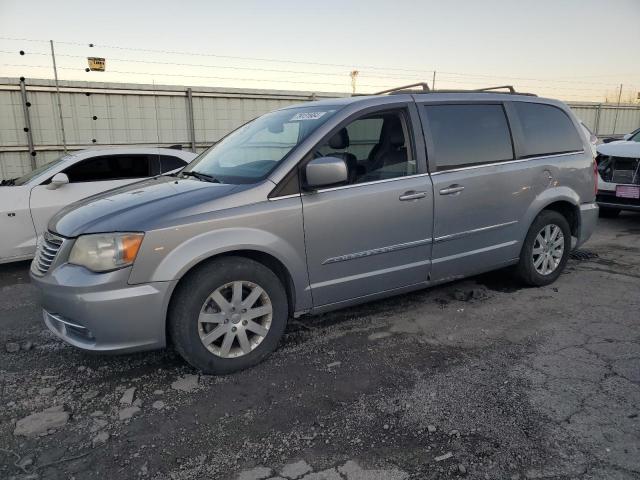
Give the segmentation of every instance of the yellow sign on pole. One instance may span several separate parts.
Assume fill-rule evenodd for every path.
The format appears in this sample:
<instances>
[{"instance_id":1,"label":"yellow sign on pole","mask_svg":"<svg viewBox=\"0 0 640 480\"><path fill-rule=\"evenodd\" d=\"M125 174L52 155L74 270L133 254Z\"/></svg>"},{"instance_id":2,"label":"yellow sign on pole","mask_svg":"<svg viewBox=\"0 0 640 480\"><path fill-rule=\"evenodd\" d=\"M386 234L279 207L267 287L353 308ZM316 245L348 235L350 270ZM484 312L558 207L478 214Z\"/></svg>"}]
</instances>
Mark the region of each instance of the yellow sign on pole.
<instances>
[{"instance_id":1,"label":"yellow sign on pole","mask_svg":"<svg viewBox=\"0 0 640 480\"><path fill-rule=\"evenodd\" d=\"M105 58L93 57L87 57L89 69L92 71L105 71L106 63Z\"/></svg>"}]
</instances>

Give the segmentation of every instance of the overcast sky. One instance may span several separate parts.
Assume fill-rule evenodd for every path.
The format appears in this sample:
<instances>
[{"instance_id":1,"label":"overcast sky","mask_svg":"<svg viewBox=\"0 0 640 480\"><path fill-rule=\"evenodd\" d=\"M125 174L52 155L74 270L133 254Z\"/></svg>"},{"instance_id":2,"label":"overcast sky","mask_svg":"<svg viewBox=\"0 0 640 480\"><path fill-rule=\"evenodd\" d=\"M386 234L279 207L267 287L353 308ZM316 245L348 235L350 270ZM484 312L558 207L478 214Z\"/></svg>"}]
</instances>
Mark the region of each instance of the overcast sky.
<instances>
[{"instance_id":1,"label":"overcast sky","mask_svg":"<svg viewBox=\"0 0 640 480\"><path fill-rule=\"evenodd\" d=\"M523 90L574 100L601 100L605 92L612 96L620 83L625 84L625 97L640 91L640 64L637 53L640 42L640 0L494 0L294 1L102 1L0 0L0 76L25 76L33 78L52 78L48 43L6 39L56 40L60 78L129 82L332 91L348 91L351 87L349 71L358 69L357 90L364 92L421 80L432 81L432 70L437 70L436 87L463 88L510 83ZM87 55L107 58L107 73L84 72ZM182 51L186 54L147 52L142 50ZM228 57L250 57L264 60Z\"/></svg>"}]
</instances>

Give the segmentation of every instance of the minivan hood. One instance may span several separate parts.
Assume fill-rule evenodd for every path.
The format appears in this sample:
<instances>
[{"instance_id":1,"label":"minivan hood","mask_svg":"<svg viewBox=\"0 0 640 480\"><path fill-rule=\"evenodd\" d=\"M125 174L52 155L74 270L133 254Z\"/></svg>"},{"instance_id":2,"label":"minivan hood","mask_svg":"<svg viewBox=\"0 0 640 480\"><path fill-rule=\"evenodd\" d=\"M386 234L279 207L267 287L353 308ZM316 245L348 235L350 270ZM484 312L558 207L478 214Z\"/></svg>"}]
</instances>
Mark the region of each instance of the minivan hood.
<instances>
[{"instance_id":1,"label":"minivan hood","mask_svg":"<svg viewBox=\"0 0 640 480\"><path fill-rule=\"evenodd\" d=\"M237 191L245 189L252 185L240 185L218 184L192 179L179 179L175 177L163 176L142 181L95 195L69 205L53 216L48 225L49 230L66 237L75 237L82 234L121 231L146 231L168 223L172 219L180 216L197 214L201 211L212 211L222 207L211 203Z\"/></svg>"}]
</instances>

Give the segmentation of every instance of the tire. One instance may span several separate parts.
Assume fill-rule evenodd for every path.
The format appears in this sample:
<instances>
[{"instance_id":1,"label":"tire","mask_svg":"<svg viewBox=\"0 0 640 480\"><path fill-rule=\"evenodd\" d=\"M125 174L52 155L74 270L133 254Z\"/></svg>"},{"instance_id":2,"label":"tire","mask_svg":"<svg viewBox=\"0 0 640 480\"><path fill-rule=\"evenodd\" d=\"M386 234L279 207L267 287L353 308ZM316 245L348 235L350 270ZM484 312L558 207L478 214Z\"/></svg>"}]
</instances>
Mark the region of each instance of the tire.
<instances>
[{"instance_id":1,"label":"tire","mask_svg":"<svg viewBox=\"0 0 640 480\"><path fill-rule=\"evenodd\" d=\"M567 262L571 248L571 231L568 222L564 216L556 211L544 210L536 217L527 234L521 252L519 262L516 268L517 276L526 284L532 286L543 286L553 283L561 274ZM544 240L547 226L552 236L555 231L553 227L557 227L562 234L563 242L559 242L559 233L556 240L548 247L539 243L538 236ZM544 273L546 264L551 271ZM545 255L549 260L545 265ZM539 262L541 255L543 258L542 263ZM533 254L536 247L537 253Z\"/></svg>"},{"instance_id":2,"label":"tire","mask_svg":"<svg viewBox=\"0 0 640 480\"><path fill-rule=\"evenodd\" d=\"M288 318L288 301L284 287L274 272L260 263L244 257L223 257L204 264L188 274L178 286L170 304L168 318L169 335L179 354L191 365L207 374L226 374L245 369L259 363L276 348L284 332Z\"/></svg>"},{"instance_id":3,"label":"tire","mask_svg":"<svg viewBox=\"0 0 640 480\"><path fill-rule=\"evenodd\" d=\"M599 217L606 218L616 218L620 214L621 210L616 208L603 207L599 207Z\"/></svg>"}]
</instances>

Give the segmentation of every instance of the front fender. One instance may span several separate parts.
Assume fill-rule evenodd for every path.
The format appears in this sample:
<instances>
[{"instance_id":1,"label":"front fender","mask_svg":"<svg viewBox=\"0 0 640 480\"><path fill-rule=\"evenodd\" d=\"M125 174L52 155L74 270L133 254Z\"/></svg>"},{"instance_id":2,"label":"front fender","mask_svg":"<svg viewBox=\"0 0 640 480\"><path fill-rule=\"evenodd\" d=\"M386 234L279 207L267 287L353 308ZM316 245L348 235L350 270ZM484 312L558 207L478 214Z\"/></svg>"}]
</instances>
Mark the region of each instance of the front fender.
<instances>
[{"instance_id":1,"label":"front fender","mask_svg":"<svg viewBox=\"0 0 640 480\"><path fill-rule=\"evenodd\" d=\"M162 233L156 239L153 232L145 238L143 244L151 245L143 257L137 259L129 280L130 284L179 280L193 267L204 260L225 253L242 250L249 250L270 255L282 263L291 275L296 293L295 311L305 310L311 307L312 303L308 282L305 258L300 255L304 253L304 248L292 245L289 241L270 232L256 228L244 227L229 227L204 232L189 238L173 248L167 253L163 252Z\"/></svg>"}]
</instances>

